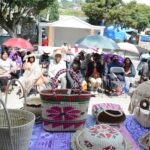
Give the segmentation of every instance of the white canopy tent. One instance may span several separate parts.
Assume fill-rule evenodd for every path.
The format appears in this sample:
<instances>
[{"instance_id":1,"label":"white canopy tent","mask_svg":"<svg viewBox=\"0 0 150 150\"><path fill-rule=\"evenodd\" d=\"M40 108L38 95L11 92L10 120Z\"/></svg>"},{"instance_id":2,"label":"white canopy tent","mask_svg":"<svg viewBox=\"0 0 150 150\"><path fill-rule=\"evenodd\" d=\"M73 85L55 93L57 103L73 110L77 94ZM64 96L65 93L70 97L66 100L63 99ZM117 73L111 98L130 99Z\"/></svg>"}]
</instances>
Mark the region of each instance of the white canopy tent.
<instances>
[{"instance_id":1,"label":"white canopy tent","mask_svg":"<svg viewBox=\"0 0 150 150\"><path fill-rule=\"evenodd\" d=\"M67 16L69 17L64 17L63 19L59 19L58 21L51 23L39 23L39 46L43 45L42 44L42 28L48 28L48 45L52 47L58 47L62 46L65 42L71 45L72 46L74 46L75 42L79 39L90 34L95 34L99 32L100 32L101 35L103 35L103 32L105 27L103 26L95 26L88 23L76 17L72 16Z\"/></svg>"}]
</instances>

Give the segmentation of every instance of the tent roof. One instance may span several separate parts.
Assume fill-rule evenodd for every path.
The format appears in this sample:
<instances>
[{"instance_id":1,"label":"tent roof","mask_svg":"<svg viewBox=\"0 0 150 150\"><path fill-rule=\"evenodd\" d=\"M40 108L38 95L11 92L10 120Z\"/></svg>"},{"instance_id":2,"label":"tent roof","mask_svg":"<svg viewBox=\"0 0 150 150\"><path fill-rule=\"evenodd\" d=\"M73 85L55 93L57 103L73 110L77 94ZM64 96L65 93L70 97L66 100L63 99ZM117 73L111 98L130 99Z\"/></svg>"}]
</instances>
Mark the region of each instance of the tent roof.
<instances>
[{"instance_id":1,"label":"tent roof","mask_svg":"<svg viewBox=\"0 0 150 150\"><path fill-rule=\"evenodd\" d=\"M90 29L95 29L106 28L103 26L95 26L88 23L74 16L70 16L66 17L52 23L40 23L40 26L47 26L58 27L62 27L75 28Z\"/></svg>"}]
</instances>

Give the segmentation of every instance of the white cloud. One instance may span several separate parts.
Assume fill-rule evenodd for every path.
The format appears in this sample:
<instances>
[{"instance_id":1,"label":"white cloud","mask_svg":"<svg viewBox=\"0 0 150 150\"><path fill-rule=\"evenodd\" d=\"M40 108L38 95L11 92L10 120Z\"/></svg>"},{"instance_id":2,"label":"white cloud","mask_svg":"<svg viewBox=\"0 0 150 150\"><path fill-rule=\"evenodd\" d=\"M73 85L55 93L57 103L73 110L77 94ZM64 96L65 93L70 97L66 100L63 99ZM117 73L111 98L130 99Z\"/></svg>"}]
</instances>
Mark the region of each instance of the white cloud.
<instances>
[{"instance_id":1,"label":"white cloud","mask_svg":"<svg viewBox=\"0 0 150 150\"><path fill-rule=\"evenodd\" d=\"M150 0L136 0L137 2L143 4L150 5ZM125 2L130 2L132 0L122 0Z\"/></svg>"}]
</instances>

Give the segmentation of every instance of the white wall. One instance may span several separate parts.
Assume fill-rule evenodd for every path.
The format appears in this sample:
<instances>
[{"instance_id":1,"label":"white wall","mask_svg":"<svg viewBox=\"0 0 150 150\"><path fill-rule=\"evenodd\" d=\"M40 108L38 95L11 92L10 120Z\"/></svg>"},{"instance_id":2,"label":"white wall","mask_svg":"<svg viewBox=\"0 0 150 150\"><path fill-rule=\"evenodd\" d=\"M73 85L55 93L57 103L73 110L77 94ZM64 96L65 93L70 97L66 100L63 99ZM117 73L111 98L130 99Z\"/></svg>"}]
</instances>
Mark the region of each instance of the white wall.
<instances>
[{"instance_id":1,"label":"white wall","mask_svg":"<svg viewBox=\"0 0 150 150\"><path fill-rule=\"evenodd\" d=\"M57 47L62 46L64 42L68 42L67 43L72 45L70 46L74 46L74 43L79 39L90 34L90 30L88 29L83 29L67 28L63 28L55 27L54 31L54 35L53 40L54 38L53 46Z\"/></svg>"}]
</instances>

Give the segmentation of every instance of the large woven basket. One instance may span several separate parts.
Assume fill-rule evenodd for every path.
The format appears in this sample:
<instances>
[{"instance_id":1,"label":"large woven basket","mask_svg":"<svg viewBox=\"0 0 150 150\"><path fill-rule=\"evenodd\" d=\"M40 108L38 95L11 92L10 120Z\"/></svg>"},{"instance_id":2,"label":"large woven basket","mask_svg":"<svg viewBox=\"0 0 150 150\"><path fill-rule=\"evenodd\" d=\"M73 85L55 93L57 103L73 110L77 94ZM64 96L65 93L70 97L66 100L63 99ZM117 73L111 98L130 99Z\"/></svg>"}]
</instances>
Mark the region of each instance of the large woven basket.
<instances>
[{"instance_id":1,"label":"large woven basket","mask_svg":"<svg viewBox=\"0 0 150 150\"><path fill-rule=\"evenodd\" d=\"M35 119L35 115L33 113L26 111L22 110L10 109L6 110L5 106L2 100L0 100L0 103L3 105L4 109L1 109L0 112L0 150L27 150L28 148L29 142L30 140Z\"/></svg>"},{"instance_id":2,"label":"large woven basket","mask_svg":"<svg viewBox=\"0 0 150 150\"><path fill-rule=\"evenodd\" d=\"M90 96L91 96L89 92L82 92L81 89L78 76L71 70L69 70L63 69L56 74L56 76L53 80L52 85L51 85L53 90L49 90L47 89L40 92L40 94L42 102L43 107L42 108L43 125L44 129L48 130L49 131L74 131L80 128L84 127L85 122L87 115L89 103ZM64 89L55 89L56 83L59 75L60 75L65 72L69 72L72 75L74 80L78 83L79 87L79 89L74 89L70 90Z\"/></svg>"}]
</instances>

